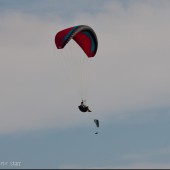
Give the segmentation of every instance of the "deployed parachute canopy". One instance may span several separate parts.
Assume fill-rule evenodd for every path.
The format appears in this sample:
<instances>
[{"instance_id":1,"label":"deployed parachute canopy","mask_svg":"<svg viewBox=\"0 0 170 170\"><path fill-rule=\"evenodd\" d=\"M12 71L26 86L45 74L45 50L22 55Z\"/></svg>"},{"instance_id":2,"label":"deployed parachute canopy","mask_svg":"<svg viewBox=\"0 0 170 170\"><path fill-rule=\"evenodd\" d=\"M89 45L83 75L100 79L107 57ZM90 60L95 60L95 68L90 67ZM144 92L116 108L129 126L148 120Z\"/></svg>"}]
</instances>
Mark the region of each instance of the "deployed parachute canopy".
<instances>
[{"instance_id":1,"label":"deployed parachute canopy","mask_svg":"<svg viewBox=\"0 0 170 170\"><path fill-rule=\"evenodd\" d=\"M98 119L94 119L95 125L96 123L97 129L99 126L99 120ZM98 132L95 132L95 134L98 134Z\"/></svg>"},{"instance_id":2,"label":"deployed parachute canopy","mask_svg":"<svg viewBox=\"0 0 170 170\"><path fill-rule=\"evenodd\" d=\"M87 56L88 57L94 57L97 51L98 46L98 42L97 37L93 29L90 27L86 25L78 25L80 26L76 26L65 29L57 33L55 37L55 43L57 48L60 49L64 48L67 43L72 39L80 46Z\"/></svg>"},{"instance_id":3,"label":"deployed parachute canopy","mask_svg":"<svg viewBox=\"0 0 170 170\"><path fill-rule=\"evenodd\" d=\"M99 120L95 119L94 120L94 121L97 127L99 127Z\"/></svg>"}]
</instances>

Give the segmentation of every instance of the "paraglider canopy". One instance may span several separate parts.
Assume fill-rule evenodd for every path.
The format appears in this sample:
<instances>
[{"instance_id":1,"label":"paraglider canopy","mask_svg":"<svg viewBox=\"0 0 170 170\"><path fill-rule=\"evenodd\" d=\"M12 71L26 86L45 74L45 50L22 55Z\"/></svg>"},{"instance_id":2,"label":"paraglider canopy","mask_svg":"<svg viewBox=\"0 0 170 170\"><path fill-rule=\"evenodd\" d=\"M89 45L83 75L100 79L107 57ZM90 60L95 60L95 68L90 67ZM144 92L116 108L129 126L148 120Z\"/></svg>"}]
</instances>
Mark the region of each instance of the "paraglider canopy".
<instances>
[{"instance_id":1,"label":"paraglider canopy","mask_svg":"<svg viewBox=\"0 0 170 170\"><path fill-rule=\"evenodd\" d=\"M80 46L87 56L88 57L94 57L97 51L98 46L98 42L97 37L93 29L90 27L86 25L78 25L80 26L76 26L65 29L57 33L55 37L55 43L57 48L60 49L64 48L67 43L72 39Z\"/></svg>"},{"instance_id":2,"label":"paraglider canopy","mask_svg":"<svg viewBox=\"0 0 170 170\"><path fill-rule=\"evenodd\" d=\"M95 125L96 123L97 129L99 126L99 120L98 119L94 119ZM95 132L95 134L98 134L98 132Z\"/></svg>"},{"instance_id":3,"label":"paraglider canopy","mask_svg":"<svg viewBox=\"0 0 170 170\"><path fill-rule=\"evenodd\" d=\"M99 120L95 119L94 120L94 121L97 127L99 127Z\"/></svg>"}]
</instances>

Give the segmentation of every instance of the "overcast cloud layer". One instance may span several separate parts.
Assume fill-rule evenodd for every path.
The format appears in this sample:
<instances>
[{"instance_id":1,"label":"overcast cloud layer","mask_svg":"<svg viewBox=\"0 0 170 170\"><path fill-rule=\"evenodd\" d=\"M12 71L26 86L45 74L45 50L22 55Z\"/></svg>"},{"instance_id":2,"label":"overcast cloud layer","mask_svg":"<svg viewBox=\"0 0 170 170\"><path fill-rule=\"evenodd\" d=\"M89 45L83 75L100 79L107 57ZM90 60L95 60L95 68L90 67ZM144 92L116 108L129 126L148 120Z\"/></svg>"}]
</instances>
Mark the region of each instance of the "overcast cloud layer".
<instances>
[{"instance_id":1,"label":"overcast cloud layer","mask_svg":"<svg viewBox=\"0 0 170 170\"><path fill-rule=\"evenodd\" d=\"M113 118L117 120L128 119L132 113L141 114L143 110L149 110L152 112L157 109L164 108L169 109L170 93L170 80L169 76L170 68L169 66L170 60L169 56L170 36L169 32L170 28L169 15L170 17L170 2L166 1L159 3L161 1L140 1L132 3L125 7L120 2L112 1L103 6L103 10L97 13L93 14L85 12L77 14L76 16L67 22L62 21L62 18L56 14L56 19L49 19L36 15L13 11L4 13L0 15L0 76L1 80L0 93L0 111L1 115L0 124L0 133L7 133L53 127L66 128L72 126L79 126L85 124L88 118L79 114L77 107L80 101L79 91L76 84L77 80L71 67L61 59L62 55L68 55L69 53L63 53L55 47L54 40L55 34L60 30L74 25L85 24L89 25L95 30L98 37L99 44L99 48L97 53L91 64L91 74L87 89L87 102L93 111L93 115L108 121ZM73 51L75 55L80 56L82 51L75 47L77 52Z\"/></svg>"}]
</instances>

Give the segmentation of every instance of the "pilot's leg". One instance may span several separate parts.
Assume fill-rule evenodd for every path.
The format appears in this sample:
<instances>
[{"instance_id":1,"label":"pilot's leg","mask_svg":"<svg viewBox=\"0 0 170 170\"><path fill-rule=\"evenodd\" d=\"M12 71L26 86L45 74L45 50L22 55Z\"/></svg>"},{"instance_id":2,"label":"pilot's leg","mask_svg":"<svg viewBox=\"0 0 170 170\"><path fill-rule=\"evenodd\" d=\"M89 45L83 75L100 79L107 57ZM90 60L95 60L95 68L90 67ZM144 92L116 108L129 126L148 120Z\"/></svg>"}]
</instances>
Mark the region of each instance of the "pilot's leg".
<instances>
[{"instance_id":1,"label":"pilot's leg","mask_svg":"<svg viewBox=\"0 0 170 170\"><path fill-rule=\"evenodd\" d=\"M88 108L87 112L88 111L89 112L93 112Z\"/></svg>"}]
</instances>

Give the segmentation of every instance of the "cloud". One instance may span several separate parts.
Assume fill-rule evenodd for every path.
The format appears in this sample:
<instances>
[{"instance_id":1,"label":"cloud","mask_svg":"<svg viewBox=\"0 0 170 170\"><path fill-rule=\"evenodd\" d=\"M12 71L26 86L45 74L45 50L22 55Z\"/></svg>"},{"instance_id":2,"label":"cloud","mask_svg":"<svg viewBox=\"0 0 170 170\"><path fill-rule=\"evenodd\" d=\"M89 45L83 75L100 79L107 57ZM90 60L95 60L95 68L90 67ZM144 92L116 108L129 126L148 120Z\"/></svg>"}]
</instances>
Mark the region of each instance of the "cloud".
<instances>
[{"instance_id":1,"label":"cloud","mask_svg":"<svg viewBox=\"0 0 170 170\"><path fill-rule=\"evenodd\" d=\"M78 164L68 164L62 165L58 168L65 169L71 168L76 169L163 169L161 168L166 169L170 167L170 164L168 163L168 159L163 159L163 161L162 162L156 161L158 160L154 158L160 157L161 158L168 157L170 153L170 149L169 147L165 147L163 148L159 148L154 150L150 149L151 150L146 150L140 153L137 153L125 155L122 158L124 159L120 161L120 160L117 162L121 162L121 165L117 165L111 164L107 166L108 165L96 166L85 166Z\"/></svg>"},{"instance_id":2,"label":"cloud","mask_svg":"<svg viewBox=\"0 0 170 170\"><path fill-rule=\"evenodd\" d=\"M134 162L134 161L137 162L144 162L151 159L152 157L152 159L157 157L161 157L162 158L164 156L168 157L166 156L170 155L170 147L163 147L165 148L154 149L156 150L149 149L151 150L146 150L140 153L136 153L128 154L123 156L123 159L130 160Z\"/></svg>"},{"instance_id":3,"label":"cloud","mask_svg":"<svg viewBox=\"0 0 170 170\"><path fill-rule=\"evenodd\" d=\"M156 163L144 162L141 162L137 163L133 163L128 165L122 166L110 166L94 167L88 167L88 169L169 169L170 165L170 164L166 163ZM79 165L64 165L58 168L63 169L83 169L85 168Z\"/></svg>"},{"instance_id":4,"label":"cloud","mask_svg":"<svg viewBox=\"0 0 170 170\"><path fill-rule=\"evenodd\" d=\"M69 121L72 125L71 119L78 122L77 118L74 114L68 99L67 95L72 96L73 92L66 88L69 88L66 83L62 83L66 80L62 74L61 63L57 61L57 56L54 50L55 49L54 42L54 38L57 28L57 26L41 20L35 17L15 13L1 18L1 29L0 33L2 38L0 43L1 47L0 53L1 55L0 73L1 81L1 105L0 109L1 117L0 133L6 132L27 130L41 127L66 126ZM67 118L69 110L73 115ZM63 110L64 102L68 104Z\"/></svg>"},{"instance_id":5,"label":"cloud","mask_svg":"<svg viewBox=\"0 0 170 170\"><path fill-rule=\"evenodd\" d=\"M169 75L170 69L169 64L170 60L169 55L169 35L170 25L169 21L170 9L170 5L169 0L158 5L158 1L151 3L144 1L137 3L131 2L126 8L116 1L103 5L103 10L98 13L88 14L84 12L78 14L67 23L58 15L54 21L34 15L15 12L0 15L0 34L1 38L0 45L0 68L1 86L0 91L1 95L0 100L0 112L1 116L0 125L0 133L4 133L16 131L34 130L40 128L79 126L84 124L97 113L99 118L108 119L113 116L120 116L115 113L127 113L132 110L137 111L143 109L147 110L152 108L169 107L170 89L170 82ZM71 66L78 66L65 58L71 53L68 47L65 52L56 50L54 42L54 37L57 32L63 28L79 24L85 24L89 25L96 31L99 41L99 48L95 60L91 61L90 69L87 73L87 102L92 108L94 115L88 117L78 112L77 107L80 101L80 91L76 76L79 76ZM72 51L75 58L82 54L81 50L73 45L77 52ZM66 57L61 58L61 54Z\"/></svg>"},{"instance_id":6,"label":"cloud","mask_svg":"<svg viewBox=\"0 0 170 170\"><path fill-rule=\"evenodd\" d=\"M168 169L170 166L170 164L166 163L159 163L161 164L157 163L144 162L140 162L138 163L134 163L127 166L121 166L114 168L117 169Z\"/></svg>"}]
</instances>

